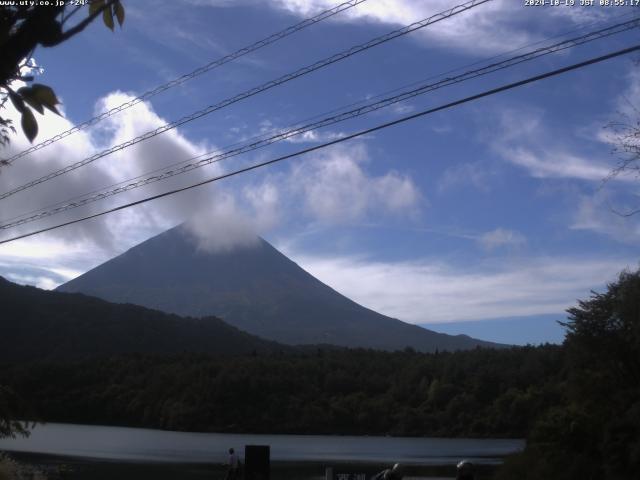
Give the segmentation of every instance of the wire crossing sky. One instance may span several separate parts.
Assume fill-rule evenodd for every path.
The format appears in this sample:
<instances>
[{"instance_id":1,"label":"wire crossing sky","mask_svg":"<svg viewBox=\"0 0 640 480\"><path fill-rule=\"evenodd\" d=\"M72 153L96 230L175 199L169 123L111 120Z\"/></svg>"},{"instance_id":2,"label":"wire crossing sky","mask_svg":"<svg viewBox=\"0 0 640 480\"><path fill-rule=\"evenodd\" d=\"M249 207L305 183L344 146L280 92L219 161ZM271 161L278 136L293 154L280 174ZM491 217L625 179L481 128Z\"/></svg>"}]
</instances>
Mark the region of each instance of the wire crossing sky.
<instances>
[{"instance_id":1,"label":"wire crossing sky","mask_svg":"<svg viewBox=\"0 0 640 480\"><path fill-rule=\"evenodd\" d=\"M591 59L519 81L505 85L431 109L426 110L389 122L328 142L260 163L212 178L184 187L166 192L113 208L105 211L24 234L0 241L0 245L36 235L119 211L182 192L260 168L335 145L381 130L440 111L474 101L551 77L559 75L591 65L605 61L640 50L640 44L631 47Z\"/></svg>"},{"instance_id":2,"label":"wire crossing sky","mask_svg":"<svg viewBox=\"0 0 640 480\"><path fill-rule=\"evenodd\" d=\"M424 19L375 38L365 43L360 44L287 74L200 110L127 141L98 153L46 175L19 186L0 195L1 200L92 163L99 159L118 151L122 150L205 116L248 98L303 76L400 37L447 19L494 0L471 0L465 3L460 4Z\"/></svg>"},{"instance_id":3,"label":"wire crossing sky","mask_svg":"<svg viewBox=\"0 0 640 480\"><path fill-rule=\"evenodd\" d=\"M10 164L16 160L58 141L74 133L94 125L103 120L153 97L158 94L182 84L196 77L223 65L276 42L310 26L330 18L337 14L367 1L368 0L349 0L307 19L245 47L211 62L177 78L156 87L142 94L131 100L87 120L71 128L14 155L6 160Z\"/></svg>"},{"instance_id":4,"label":"wire crossing sky","mask_svg":"<svg viewBox=\"0 0 640 480\"><path fill-rule=\"evenodd\" d=\"M637 268L640 240L640 216L624 218L611 212L637 209L640 184L634 175L610 175L624 159L611 153L617 145L615 125L636 125L640 78L635 53L526 84L478 101L475 96L638 45L638 8L559 4L531 7L515 0L493 0L378 46L276 88L270 83L299 68L408 27L467 0L377 0L358 3L293 35L219 68L214 76L200 75L36 151L1 171L0 195L116 147L119 152L0 201L0 236L6 240L73 221L74 225L0 245L0 275L10 281L51 289L181 223L201 255L251 248L259 235L316 278L360 304L394 318L453 334L471 334L485 340L519 344L563 340L556 321L589 290L601 291L621 270ZM45 141L136 99L244 46L324 14L342 0L135 0L127 9L127 26L115 34L99 25L90 26L87 34L58 48L37 50L37 63L43 66L42 82L53 86L64 104L65 118L47 112L39 118L40 136ZM199 121L177 122L258 87L269 89ZM3 152L6 159L34 147L18 132ZM10 104L5 115L19 125L20 117ZM154 139L120 147L151 134ZM399 119L403 128L386 128ZM420 122L407 119L424 113Z\"/></svg>"},{"instance_id":5,"label":"wire crossing sky","mask_svg":"<svg viewBox=\"0 0 640 480\"><path fill-rule=\"evenodd\" d=\"M0 224L0 230L4 230L45 218L154 183L245 153L309 132L379 110L421 95L449 86L518 65L525 62L627 31L640 26L640 19L634 19L591 32L519 55L453 76L448 76L439 81L425 84L411 90L334 115L309 124L290 128L255 141L250 141L239 147L219 152L208 152L214 155L197 160L207 154L184 161L163 169L162 173L150 172L141 179L132 178L124 181L116 188L98 193L85 198L77 197L47 208L37 213L11 221L7 220Z\"/></svg>"}]
</instances>

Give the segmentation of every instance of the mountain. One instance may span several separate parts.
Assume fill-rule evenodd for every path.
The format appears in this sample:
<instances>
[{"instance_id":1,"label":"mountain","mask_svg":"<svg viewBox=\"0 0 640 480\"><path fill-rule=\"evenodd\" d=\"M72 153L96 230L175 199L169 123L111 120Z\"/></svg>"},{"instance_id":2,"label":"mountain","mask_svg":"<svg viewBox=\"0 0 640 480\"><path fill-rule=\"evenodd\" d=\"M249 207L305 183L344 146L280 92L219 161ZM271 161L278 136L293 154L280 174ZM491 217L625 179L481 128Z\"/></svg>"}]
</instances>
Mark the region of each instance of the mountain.
<instances>
[{"instance_id":1,"label":"mountain","mask_svg":"<svg viewBox=\"0 0 640 480\"><path fill-rule=\"evenodd\" d=\"M393 350L411 347L419 351L454 350L496 345L461 335L454 336L438 333L391 318L361 306L319 281L262 239L258 239L255 246L238 248L220 253L208 253L198 248L196 242L183 226L178 226L142 243L58 288L61 292L79 292L120 303L132 303L175 314L194 317L214 315L249 333L287 344L325 344Z\"/></svg>"},{"instance_id":2,"label":"mountain","mask_svg":"<svg viewBox=\"0 0 640 480\"><path fill-rule=\"evenodd\" d=\"M215 317L195 318L184 318L135 305L110 303L103 300L79 294L71 294L47 291L32 287L13 284L0 276L0 303L3 312L0 318L0 361L47 359L73 359L129 353L164 354L177 354L185 352L193 352L225 355L280 351L289 347L266 341L241 331Z\"/></svg>"}]
</instances>

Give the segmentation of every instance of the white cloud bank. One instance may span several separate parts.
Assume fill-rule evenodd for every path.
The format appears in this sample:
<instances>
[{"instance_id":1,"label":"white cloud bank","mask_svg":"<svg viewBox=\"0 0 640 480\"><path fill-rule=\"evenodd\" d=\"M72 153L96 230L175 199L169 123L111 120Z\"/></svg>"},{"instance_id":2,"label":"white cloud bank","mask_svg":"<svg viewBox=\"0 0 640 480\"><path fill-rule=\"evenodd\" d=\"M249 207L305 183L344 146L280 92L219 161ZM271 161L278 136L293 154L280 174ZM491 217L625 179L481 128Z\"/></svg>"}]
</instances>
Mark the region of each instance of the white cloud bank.
<instances>
[{"instance_id":1,"label":"white cloud bank","mask_svg":"<svg viewBox=\"0 0 640 480\"><path fill-rule=\"evenodd\" d=\"M359 219L372 215L402 215L415 211L422 195L409 177L393 171L378 176L368 173L367 166L370 160L364 145L355 144L331 149L299 160L281 173L255 185L236 182L236 190L222 182L212 187L204 187L27 239L0 246L0 273L14 280L49 288L91 268L147 238L186 220L199 248L209 251L226 251L238 246L256 244L256 235L276 226L283 218L294 217L310 222L340 222ZM173 130L111 155L0 202L0 221L143 174L204 153L212 147L190 141L178 130ZM156 114L150 104L143 103L101 123L90 134L81 131L17 161L0 174L0 188L3 192L156 128L167 122ZM200 181L238 166L224 163L213 165L74 210L4 232L3 238L101 211L110 207ZM40 140L70 128L71 122L61 117L48 114L38 119L41 129ZM130 99L130 95L117 92L99 100L97 110L109 109ZM20 135L12 139L7 156L28 147L26 140ZM9 111L18 124L17 113Z\"/></svg>"},{"instance_id":2,"label":"white cloud bank","mask_svg":"<svg viewBox=\"0 0 640 480\"><path fill-rule=\"evenodd\" d=\"M640 210L637 172L631 171L615 176L610 175L620 159L611 154L611 149L619 142L612 129L605 130L606 116L601 116L597 125L593 123L575 127L576 139L585 138L606 145L607 149L591 149L582 147L572 140L556 135L545 125L543 111L538 108L521 108L517 110L510 108L500 109L497 116L499 124L498 134L492 135L488 143L491 149L503 160L523 169L531 177L543 180L562 180L571 182L572 187L565 190L573 209L567 226L572 230L587 231L602 235L620 243L635 244L640 238L640 214L624 217L620 215ZM632 67L626 78L626 89L616 98L612 99L612 110L608 116L615 122L622 122L634 132L637 128L638 106L634 103L640 94L640 76L637 72L637 67Z\"/></svg>"},{"instance_id":3,"label":"white cloud bank","mask_svg":"<svg viewBox=\"0 0 640 480\"><path fill-rule=\"evenodd\" d=\"M295 217L314 224L325 225L341 225L384 218L397 217L410 221L419 215L426 201L419 188L410 176L392 170L378 176L369 172L372 161L365 144L353 143L328 148L294 161L286 171L266 176L263 180L246 187L243 192L245 201L251 205L262 225L261 231L266 231L285 217Z\"/></svg>"},{"instance_id":4,"label":"white cloud bank","mask_svg":"<svg viewBox=\"0 0 640 480\"><path fill-rule=\"evenodd\" d=\"M472 9L431 25L411 35L426 46L457 50L472 55L488 55L499 53L550 37L579 25L583 25L612 16L621 10L602 7L561 7L550 8L526 7L523 0L491 0ZM360 25L367 24L388 26L389 30L414 23L463 3L467 0L369 0L332 17L331 21ZM341 3L336 0L186 0L194 6L219 8L245 6L260 7L264 5L290 13L302 18L309 18Z\"/></svg>"},{"instance_id":5,"label":"white cloud bank","mask_svg":"<svg viewBox=\"0 0 640 480\"><path fill-rule=\"evenodd\" d=\"M521 106L517 109L511 108L503 108L498 110L497 118L498 126L490 136L488 140L489 147L504 160L523 169L532 177L543 179L572 179L593 182L601 182L610 172L614 165L609 155L586 156L574 152L575 148L562 140L544 125L544 114L542 110L535 108ZM620 180L628 181L630 179L621 177ZM544 142L539 140L545 138Z\"/></svg>"},{"instance_id":6,"label":"white cloud bank","mask_svg":"<svg viewBox=\"0 0 640 480\"><path fill-rule=\"evenodd\" d=\"M228 194L223 196L219 196L218 201L211 205L203 207L192 216L185 224L186 230L193 235L199 249L209 253L230 251L236 248L245 248L258 245L258 239L252 219L237 206L235 198Z\"/></svg>"},{"instance_id":7,"label":"white cloud bank","mask_svg":"<svg viewBox=\"0 0 640 480\"><path fill-rule=\"evenodd\" d=\"M578 197L576 211L570 227L573 230L594 232L621 243L632 245L637 245L640 238L640 197L634 197L634 204L622 205L615 203L606 192L601 191L594 195L582 195ZM634 211L639 212L634 215L627 217L620 214Z\"/></svg>"},{"instance_id":8,"label":"white cloud bank","mask_svg":"<svg viewBox=\"0 0 640 480\"><path fill-rule=\"evenodd\" d=\"M421 195L417 187L409 177L392 171L380 176L372 176L367 173L364 166L369 160L364 145L357 145L344 148L334 148L320 153L308 161L294 165L290 174L286 181L292 194L302 197L307 212L315 219L329 223L344 223L362 219L372 215L378 216L386 214L406 214L416 209L421 201Z\"/></svg>"},{"instance_id":9,"label":"white cloud bank","mask_svg":"<svg viewBox=\"0 0 640 480\"><path fill-rule=\"evenodd\" d=\"M417 35L425 45L452 48L476 55L483 55L503 52L509 48L515 48L541 39L549 35L550 31L545 32L533 30L531 20L536 16L543 21L539 23L548 26L553 25L565 32L572 25L579 25L599 19L611 14L610 9L602 8L549 8L543 9L525 7L521 0L494 0L445 20L431 25L420 31ZM384 24L394 26L404 26L449 9L465 2L445 0L372 0L359 5L335 17L335 21L342 21L360 24L367 22ZM301 17L310 17L336 5L336 0L267 0L270 4L284 9ZM209 0L213 4L219 4L219 0ZM207 0L199 0L200 5Z\"/></svg>"},{"instance_id":10,"label":"white cloud bank","mask_svg":"<svg viewBox=\"0 0 640 480\"><path fill-rule=\"evenodd\" d=\"M561 313L567 308L574 305L576 299L588 297L590 289L602 288L604 282L613 280L618 272L627 267L634 268L636 260L620 258L599 259L542 257L473 266L456 266L433 260L402 262L379 262L357 257L330 258L309 256L290 251L284 252L313 275L360 304L384 314L416 324L479 320L492 318Z\"/></svg>"}]
</instances>

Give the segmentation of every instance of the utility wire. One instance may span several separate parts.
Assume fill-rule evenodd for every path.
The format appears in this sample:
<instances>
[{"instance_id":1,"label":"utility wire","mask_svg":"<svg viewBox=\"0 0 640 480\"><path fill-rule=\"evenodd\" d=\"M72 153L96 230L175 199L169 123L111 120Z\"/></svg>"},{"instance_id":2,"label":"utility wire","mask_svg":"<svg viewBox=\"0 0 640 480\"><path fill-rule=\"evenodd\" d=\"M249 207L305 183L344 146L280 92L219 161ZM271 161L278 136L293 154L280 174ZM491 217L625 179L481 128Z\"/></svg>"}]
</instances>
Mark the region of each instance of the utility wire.
<instances>
[{"instance_id":1,"label":"utility wire","mask_svg":"<svg viewBox=\"0 0 640 480\"><path fill-rule=\"evenodd\" d=\"M209 71L278 41L303 29L327 19L343 11L348 10L368 0L349 0L326 10L313 17L309 18L245 47L211 62L177 78L156 87L122 104L89 119L18 153L5 161L10 164L20 158L54 143L74 133L94 125L101 121L148 99L171 88L175 87Z\"/></svg>"},{"instance_id":2,"label":"utility wire","mask_svg":"<svg viewBox=\"0 0 640 480\"><path fill-rule=\"evenodd\" d=\"M458 72L462 71L471 67L493 61L535 46L543 44L549 41L587 30L590 27L600 24L605 24L612 20L621 20L626 17L633 17L638 13L634 11L611 17L611 19L604 20L600 19L595 21L584 24L579 27L535 42L522 45L514 49L508 50L496 55L454 68L450 70L421 79L408 84L403 85L376 95L365 98L344 106L336 108L318 115L308 118L300 123L312 120L328 114L343 110L347 108L365 103L370 100L380 98L399 91L422 84L426 81L446 76Z\"/></svg>"},{"instance_id":3,"label":"utility wire","mask_svg":"<svg viewBox=\"0 0 640 480\"><path fill-rule=\"evenodd\" d=\"M640 50L640 44L554 70L522 80L504 85L493 89L433 108L429 109L369 128L350 135L273 159L204 180L200 182L128 203L97 213L59 224L6 239L0 241L0 245L91 219L182 192L217 181L250 171L337 144L437 112L477 100L551 77L556 76L591 65Z\"/></svg>"},{"instance_id":4,"label":"utility wire","mask_svg":"<svg viewBox=\"0 0 640 480\"><path fill-rule=\"evenodd\" d=\"M429 92L498 71L560 51L640 27L640 17L545 47L544 47L452 77L448 77L434 83L423 85L415 89L368 104L315 122L285 130L226 151L212 152L150 172L117 184L117 188L110 190L103 189L70 199L45 208L26 213L0 222L0 230L4 230L45 218L60 213L163 180L239 155L330 125L352 119Z\"/></svg>"},{"instance_id":5,"label":"utility wire","mask_svg":"<svg viewBox=\"0 0 640 480\"><path fill-rule=\"evenodd\" d=\"M327 66L384 43L458 14L493 0L470 0L427 18L373 39L365 43L353 47L273 80L239 94L186 116L176 121L164 125L125 142L98 153L8 191L0 195L0 200L4 199L22 191L82 167L110 154L124 149L143 141L214 112L235 103Z\"/></svg>"}]
</instances>

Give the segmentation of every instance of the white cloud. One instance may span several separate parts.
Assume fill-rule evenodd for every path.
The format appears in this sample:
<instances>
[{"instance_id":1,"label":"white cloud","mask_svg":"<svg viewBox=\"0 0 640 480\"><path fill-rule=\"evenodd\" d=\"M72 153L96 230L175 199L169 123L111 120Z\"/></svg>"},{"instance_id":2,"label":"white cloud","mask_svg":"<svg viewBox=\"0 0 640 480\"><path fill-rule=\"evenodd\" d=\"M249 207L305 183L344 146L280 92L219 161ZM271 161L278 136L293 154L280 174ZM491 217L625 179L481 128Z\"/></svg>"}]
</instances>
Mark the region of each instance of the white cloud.
<instances>
[{"instance_id":1,"label":"white cloud","mask_svg":"<svg viewBox=\"0 0 640 480\"><path fill-rule=\"evenodd\" d=\"M415 107L412 105L405 102L401 102L399 103L393 104L391 107L391 111L396 114L399 115L406 115L415 111Z\"/></svg>"},{"instance_id":2,"label":"white cloud","mask_svg":"<svg viewBox=\"0 0 640 480\"><path fill-rule=\"evenodd\" d=\"M610 173L612 166L598 161L589 160L560 149L556 150L540 149L536 151L526 148L511 148L501 147L500 152L504 159L527 170L534 178L568 178L601 182Z\"/></svg>"},{"instance_id":3,"label":"white cloud","mask_svg":"<svg viewBox=\"0 0 640 480\"><path fill-rule=\"evenodd\" d=\"M418 188L410 177L392 171L380 176L373 176L367 173L363 166L370 160L363 144L345 147L336 147L326 150L299 164L295 165L284 182L293 196L300 197L308 215L317 220L323 222L338 224L366 218L372 215L393 215L410 216L416 214L422 201L422 196Z\"/></svg>"},{"instance_id":4,"label":"white cloud","mask_svg":"<svg viewBox=\"0 0 640 480\"><path fill-rule=\"evenodd\" d=\"M475 55L502 52L506 50L505 46L517 47L539 40L559 31L565 31L572 24L583 24L608 16L611 9L599 8L549 8L545 9L524 7L522 2L511 0L495 0L427 27L416 34L425 45L459 49ZM377 0L363 3L335 17L335 20L360 24L364 22L380 23L395 26L407 25L451 8L463 2L453 3L448 0ZM301 17L309 17L335 5L334 0L270 0L270 4L287 10ZM544 30L535 31L533 19L541 20ZM589 10L588 14L575 12L578 10ZM560 30L553 30L550 25Z\"/></svg>"},{"instance_id":5,"label":"white cloud","mask_svg":"<svg viewBox=\"0 0 640 480\"><path fill-rule=\"evenodd\" d=\"M439 178L437 188L439 193L446 192L463 186L471 185L480 191L486 193L491 190L491 181L498 173L496 169L486 164L486 162L465 162L453 166L446 169Z\"/></svg>"},{"instance_id":6,"label":"white cloud","mask_svg":"<svg viewBox=\"0 0 640 480\"><path fill-rule=\"evenodd\" d=\"M32 284L42 288L50 288L73 278L108 259L108 255L102 250L92 247L88 241L69 241L59 238L36 236L17 242L0 245L0 274L15 282Z\"/></svg>"},{"instance_id":7,"label":"white cloud","mask_svg":"<svg viewBox=\"0 0 640 480\"><path fill-rule=\"evenodd\" d=\"M603 190L594 195L583 195L579 197L577 209L570 228L574 230L591 231L609 237L616 241L636 245L640 239L640 213L629 217L622 216L616 212L624 213L638 210L640 203L636 197L636 205L622 206L618 205L614 207L610 198Z\"/></svg>"},{"instance_id":8,"label":"white cloud","mask_svg":"<svg viewBox=\"0 0 640 480\"><path fill-rule=\"evenodd\" d=\"M495 229L487 232L478 237L478 241L485 249L492 250L501 247L509 246L512 247L518 247L523 246L526 242L526 238L520 233L512 230L500 228Z\"/></svg>"},{"instance_id":9,"label":"white cloud","mask_svg":"<svg viewBox=\"0 0 640 480\"><path fill-rule=\"evenodd\" d=\"M577 154L568 142L564 143L545 127L544 120L544 113L538 109L522 106L516 110L509 108L499 110L498 115L499 127L492 130L486 139L492 150L498 154L502 159L527 171L529 175L535 178L577 179L593 182L601 182L610 172L613 166L609 155L585 155ZM620 177L621 181L629 178ZM541 142L542 137L547 140Z\"/></svg>"},{"instance_id":10,"label":"white cloud","mask_svg":"<svg viewBox=\"0 0 640 480\"><path fill-rule=\"evenodd\" d=\"M454 129L451 125L447 124L440 124L431 127L431 130L440 135L443 135L451 133L455 130Z\"/></svg>"},{"instance_id":11,"label":"white cloud","mask_svg":"<svg viewBox=\"0 0 640 480\"><path fill-rule=\"evenodd\" d=\"M285 141L289 143L312 143L327 142L339 139L345 137L347 133L341 132L337 132L327 131L323 132L316 130L311 130L303 133L299 135L288 137Z\"/></svg>"},{"instance_id":12,"label":"white cloud","mask_svg":"<svg viewBox=\"0 0 640 480\"><path fill-rule=\"evenodd\" d=\"M632 181L637 184L640 175L640 135L638 134L640 113L640 104L637 99L640 98L640 75L636 64L628 73L625 80L626 90L622 92L615 98L614 105L615 111L610 114L608 123L603 127L596 128L595 139L605 144L612 149L617 160L614 171L608 180L614 179Z\"/></svg>"},{"instance_id":13,"label":"white cloud","mask_svg":"<svg viewBox=\"0 0 640 480\"><path fill-rule=\"evenodd\" d=\"M258 245L257 233L253 227L251 218L247 217L238 207L233 196L229 195L218 195L217 199L209 205L204 205L185 224L186 230L194 236L199 249L209 253L229 251L241 247L249 247Z\"/></svg>"},{"instance_id":14,"label":"white cloud","mask_svg":"<svg viewBox=\"0 0 640 480\"><path fill-rule=\"evenodd\" d=\"M626 212L637 209L640 204L637 194L637 177L633 175L619 175L604 183L615 166L615 161L608 151L598 154L581 154L579 147L572 145L570 141L556 139L545 126L542 111L523 107L516 111L509 109L500 111L500 133L489 140L491 148L504 160L525 170L531 177L541 179L580 180L571 184L573 188L564 189L569 209L567 213L567 224L569 229L594 232L622 243L636 243L640 236L640 227L635 217L623 218L614 211ZM596 137L601 141L611 141L603 137ZM540 143L540 138L549 139Z\"/></svg>"},{"instance_id":15,"label":"white cloud","mask_svg":"<svg viewBox=\"0 0 640 480\"><path fill-rule=\"evenodd\" d=\"M255 244L257 233L263 233L276 226L283 217L302 215L308 221L340 222L372 215L410 215L417 211L422 196L410 178L393 171L379 176L370 175L365 168L369 160L365 146L331 148L291 167L288 174L272 177L278 181L240 187L235 191L223 184L193 190L24 240L0 246L0 267L5 274L13 272L15 279L37 281L40 286L50 286L68 280L70 272L76 274L94 266L143 240L190 218L189 227L200 248L210 251L227 250L234 246ZM168 168L175 163L204 153L213 147L193 143L175 129L118 152L0 202L0 218L4 220L155 170ZM102 122L88 134L84 132L77 133L19 160L0 175L0 191L5 191L160 126L166 121L156 114L150 104L142 103ZM100 211L110 207L199 181L222 173L223 164L216 164L93 204L4 232L4 238ZM39 118L42 139L71 127L69 120L52 115ZM97 110L109 109L132 98L129 94L114 92L97 103ZM9 147L8 155L28 147L26 140L17 136Z\"/></svg>"},{"instance_id":16,"label":"white cloud","mask_svg":"<svg viewBox=\"0 0 640 480\"><path fill-rule=\"evenodd\" d=\"M327 129L310 130L285 138L284 141L288 143L298 144L303 143L314 143L327 142L342 138L347 135L345 132L326 130ZM264 119L259 124L259 137L270 137L282 134L296 128L302 128L303 123L294 126L278 127L270 119ZM233 127L229 130L236 136L244 129L246 129L246 125L239 127ZM254 137L244 136L242 140L247 140Z\"/></svg>"},{"instance_id":17,"label":"white cloud","mask_svg":"<svg viewBox=\"0 0 640 480\"><path fill-rule=\"evenodd\" d=\"M58 286L58 282L45 275L41 276L28 275L14 274L7 275L7 279L15 283L26 285L32 285L44 289L53 289Z\"/></svg>"},{"instance_id":18,"label":"white cloud","mask_svg":"<svg viewBox=\"0 0 640 480\"><path fill-rule=\"evenodd\" d=\"M27 239L0 246L0 259L4 273L40 269L50 273L50 283L38 278L38 285L47 286L66 280L65 270L83 271L151 236L177 224L204 207L210 214L199 217L203 224L196 232L201 234L203 246L224 245L231 238L239 242L240 233L245 232L247 238L255 238L255 232L239 227L239 218L249 222L221 186L214 189L205 187ZM100 159L93 163L8 198L0 202L0 218L4 220L140 175L201 154L212 147L192 143L176 129ZM6 191L100 151L133 138L166 123L146 102L101 122L91 133L79 132L19 160L0 174L0 191ZM109 207L185 185L221 173L221 165L213 165L189 173L46 219L3 232L4 238L100 211ZM69 120L50 114L38 117L41 139L50 137L73 126ZM97 106L99 110L112 108L133 97L117 91L100 100ZM13 138L7 152L8 156L29 146L21 135ZM8 108L7 113L19 123L16 112ZM22 281L28 277L21 272Z\"/></svg>"},{"instance_id":19,"label":"white cloud","mask_svg":"<svg viewBox=\"0 0 640 480\"><path fill-rule=\"evenodd\" d=\"M128 26L147 36L150 41L161 45L164 49L175 52L185 58L189 58L198 65L202 63L204 53L210 61L212 55L221 56L230 52L225 44L225 39L217 36L214 29L209 28L199 9L192 6L200 4L194 0L189 0L190 5L184 5L185 2L166 2L161 8L157 8L157 0L139 0L127 6L127 16L131 21ZM170 80L184 73L171 71L167 66L167 62L142 54L132 43L123 43L122 48L126 49L127 54L135 56L138 61L148 65L151 70L158 74L164 74L164 80ZM239 3L239 0L231 0L227 2L220 2L216 5L212 1L200 2L202 6L226 6L222 3ZM162 26L162 35L158 35L158 25ZM186 86L182 85L181 90Z\"/></svg>"},{"instance_id":20,"label":"white cloud","mask_svg":"<svg viewBox=\"0 0 640 480\"><path fill-rule=\"evenodd\" d=\"M635 260L620 258L559 258L551 257L502 260L498 263L456 266L433 260L402 262L388 262L372 261L359 257L328 258L309 256L286 250L287 255L312 274L338 291L367 307L396 318L418 324L558 313L575 304L576 299L588 297L590 289L599 289L608 281L612 281L620 270L635 266Z\"/></svg>"},{"instance_id":21,"label":"white cloud","mask_svg":"<svg viewBox=\"0 0 640 480\"><path fill-rule=\"evenodd\" d=\"M253 212L258 231L263 232L267 231L273 228L280 222L283 208L280 191L275 186L267 181L262 184L257 186L248 186L243 189L244 198L251 208Z\"/></svg>"},{"instance_id":22,"label":"white cloud","mask_svg":"<svg viewBox=\"0 0 640 480\"><path fill-rule=\"evenodd\" d=\"M617 164L616 158L610 150L596 150L584 148L565 136L557 135L556 131L547 126L544 110L536 107L520 105L516 108L501 108L497 110L496 120L499 127L486 132L483 138L497 154L504 160L522 168L535 178L577 179L592 182L602 182L608 178ZM637 120L640 115L640 107L635 99L640 98L640 74L635 66L630 69L625 80L626 89L612 100L612 111L607 116L599 115L595 120L573 128L576 139L596 140L610 148L619 147L621 142L621 135L633 133L637 130ZM638 184L637 172L628 172L609 179L616 182L616 188L620 188L621 182L629 185ZM637 140L636 135L627 139L632 146ZM624 152L618 152L622 158L626 158Z\"/></svg>"},{"instance_id":23,"label":"white cloud","mask_svg":"<svg viewBox=\"0 0 640 480\"><path fill-rule=\"evenodd\" d=\"M640 97L640 74L636 64L629 71L625 83L627 89L616 98L615 107L616 112L629 119L636 119L640 111L640 106L637 102Z\"/></svg>"}]
</instances>

